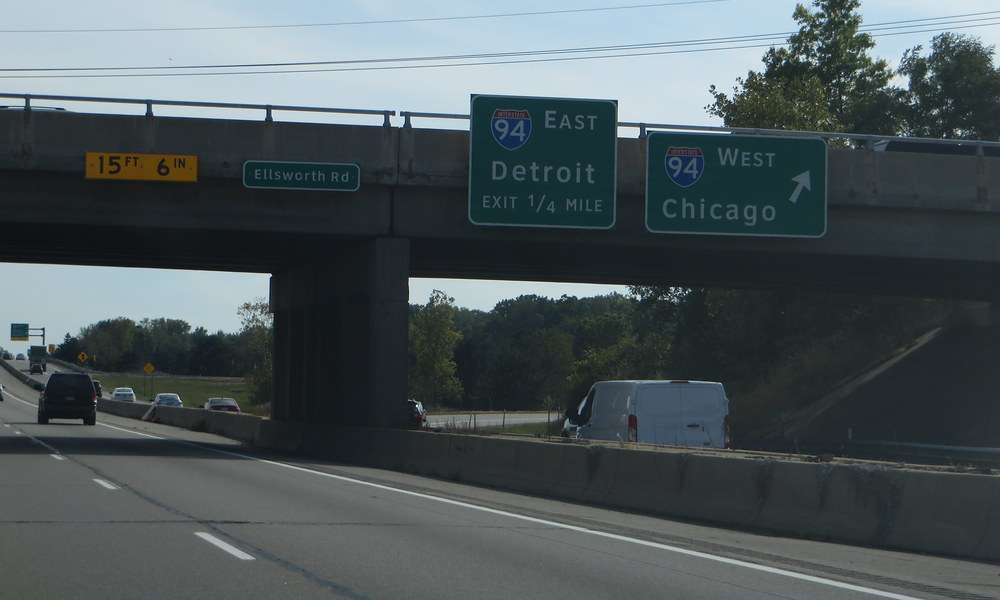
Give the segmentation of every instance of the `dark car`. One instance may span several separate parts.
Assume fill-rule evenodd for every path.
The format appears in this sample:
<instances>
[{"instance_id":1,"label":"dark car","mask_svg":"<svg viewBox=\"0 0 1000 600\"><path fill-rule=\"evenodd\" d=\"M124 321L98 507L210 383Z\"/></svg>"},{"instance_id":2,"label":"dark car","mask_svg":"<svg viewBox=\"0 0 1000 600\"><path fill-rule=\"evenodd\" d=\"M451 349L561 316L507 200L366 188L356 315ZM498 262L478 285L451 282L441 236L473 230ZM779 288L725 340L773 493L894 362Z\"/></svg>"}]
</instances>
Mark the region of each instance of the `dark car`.
<instances>
[{"instance_id":1,"label":"dark car","mask_svg":"<svg viewBox=\"0 0 1000 600\"><path fill-rule=\"evenodd\" d=\"M413 427L424 427L427 422L427 414L421 402L411 399L407 399L407 406L408 424Z\"/></svg>"},{"instance_id":2,"label":"dark car","mask_svg":"<svg viewBox=\"0 0 1000 600\"><path fill-rule=\"evenodd\" d=\"M214 397L209 399L204 405L204 409L208 410L225 412L240 413L241 411L237 402L231 398Z\"/></svg>"},{"instance_id":3,"label":"dark car","mask_svg":"<svg viewBox=\"0 0 1000 600\"><path fill-rule=\"evenodd\" d=\"M39 399L37 418L38 424L47 424L50 418L81 418L86 425L96 425L96 409L97 399L94 384L90 376L84 373L52 373Z\"/></svg>"},{"instance_id":4,"label":"dark car","mask_svg":"<svg viewBox=\"0 0 1000 600\"><path fill-rule=\"evenodd\" d=\"M30 374L43 374L43 366L39 363L34 363L30 365Z\"/></svg>"},{"instance_id":5,"label":"dark car","mask_svg":"<svg viewBox=\"0 0 1000 600\"><path fill-rule=\"evenodd\" d=\"M6 360L11 360L13 359L13 355L9 352L4 352L3 355L3 359Z\"/></svg>"}]
</instances>

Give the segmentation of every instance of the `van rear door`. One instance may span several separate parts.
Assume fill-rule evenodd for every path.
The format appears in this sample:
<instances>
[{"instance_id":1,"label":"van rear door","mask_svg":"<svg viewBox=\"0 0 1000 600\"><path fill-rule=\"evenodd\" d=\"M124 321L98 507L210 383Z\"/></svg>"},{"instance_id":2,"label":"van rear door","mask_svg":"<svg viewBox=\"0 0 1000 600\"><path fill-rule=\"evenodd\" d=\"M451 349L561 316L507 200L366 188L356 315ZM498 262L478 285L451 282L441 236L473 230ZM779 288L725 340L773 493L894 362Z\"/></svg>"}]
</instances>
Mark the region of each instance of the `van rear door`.
<instances>
[{"instance_id":1,"label":"van rear door","mask_svg":"<svg viewBox=\"0 0 1000 600\"><path fill-rule=\"evenodd\" d=\"M725 446L724 420L728 410L727 404L721 385L692 383L677 385L681 391L683 418L680 443L686 446L716 447L721 448Z\"/></svg>"},{"instance_id":2,"label":"van rear door","mask_svg":"<svg viewBox=\"0 0 1000 600\"><path fill-rule=\"evenodd\" d=\"M636 412L637 417L638 441L645 443L673 445L683 442L683 424L681 388L675 384L665 383L641 384L637 395Z\"/></svg>"}]
</instances>

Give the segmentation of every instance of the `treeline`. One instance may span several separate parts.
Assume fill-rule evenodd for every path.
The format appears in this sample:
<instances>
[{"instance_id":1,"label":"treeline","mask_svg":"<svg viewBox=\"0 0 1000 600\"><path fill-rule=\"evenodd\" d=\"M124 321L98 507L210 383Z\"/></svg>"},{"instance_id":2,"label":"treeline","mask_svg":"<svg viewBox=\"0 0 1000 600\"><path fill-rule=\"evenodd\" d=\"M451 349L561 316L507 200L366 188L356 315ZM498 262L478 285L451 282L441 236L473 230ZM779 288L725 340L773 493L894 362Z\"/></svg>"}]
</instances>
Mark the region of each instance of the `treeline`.
<instances>
[{"instance_id":1,"label":"treeline","mask_svg":"<svg viewBox=\"0 0 1000 600\"><path fill-rule=\"evenodd\" d=\"M153 364L158 372L179 375L247 377L257 400L263 402L270 399L272 327L266 301L258 299L241 305L237 311L242 323L240 331L233 333L218 331L211 333L203 327L193 328L185 320L164 318L148 318L137 321L123 317L102 320L82 328L77 335L66 334L62 343L57 346L54 357L77 364L81 352L87 355L86 366L103 371L130 372L140 371L147 362Z\"/></svg>"},{"instance_id":2,"label":"treeline","mask_svg":"<svg viewBox=\"0 0 1000 600\"><path fill-rule=\"evenodd\" d=\"M431 405L468 409L538 409L548 406L561 408L578 401L593 382L604 379L699 379L724 382L734 400L734 416L742 416L746 426L759 422L762 410L771 416L817 398L842 377L866 366L946 318L950 305L937 301L796 292L792 290L766 291L633 287L628 295L552 299L530 295L502 301L488 312L457 308L445 294L435 291L427 305L411 306L411 395Z\"/></svg>"}]
</instances>

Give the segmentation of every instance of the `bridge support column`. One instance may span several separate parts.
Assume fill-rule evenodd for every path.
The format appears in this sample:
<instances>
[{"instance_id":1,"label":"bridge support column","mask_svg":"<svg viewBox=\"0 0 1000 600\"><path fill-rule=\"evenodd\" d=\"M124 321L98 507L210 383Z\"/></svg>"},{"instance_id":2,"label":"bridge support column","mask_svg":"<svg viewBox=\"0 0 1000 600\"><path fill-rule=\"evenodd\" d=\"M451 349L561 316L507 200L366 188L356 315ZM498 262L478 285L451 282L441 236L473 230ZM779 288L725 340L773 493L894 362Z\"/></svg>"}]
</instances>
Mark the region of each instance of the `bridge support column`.
<instances>
[{"instance_id":1,"label":"bridge support column","mask_svg":"<svg viewBox=\"0 0 1000 600\"><path fill-rule=\"evenodd\" d=\"M275 420L346 425L390 427L404 424L406 416L407 373L409 244L406 239L379 238L340 249L330 258L272 274L270 298L271 310L274 316L274 394L271 417Z\"/></svg>"}]
</instances>

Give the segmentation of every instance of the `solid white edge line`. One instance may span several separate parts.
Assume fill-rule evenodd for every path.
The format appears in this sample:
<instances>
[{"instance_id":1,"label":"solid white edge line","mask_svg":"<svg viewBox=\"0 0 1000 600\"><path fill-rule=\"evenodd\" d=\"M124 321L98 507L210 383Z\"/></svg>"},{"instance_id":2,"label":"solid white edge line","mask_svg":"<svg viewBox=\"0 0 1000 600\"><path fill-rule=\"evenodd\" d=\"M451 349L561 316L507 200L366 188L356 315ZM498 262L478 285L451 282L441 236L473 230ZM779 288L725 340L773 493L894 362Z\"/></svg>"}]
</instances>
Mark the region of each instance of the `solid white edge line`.
<instances>
[{"instance_id":1,"label":"solid white edge line","mask_svg":"<svg viewBox=\"0 0 1000 600\"><path fill-rule=\"evenodd\" d=\"M205 450L241 458L332 479L356 484L469 509L566 530L653 548L684 555L827 586L894 600L922 600L916 597L904 595L768 566L650 541L543 519L403 489L311 469L234 452L211 448L185 440L161 437L103 423L98 423L105 427L132 434L155 439L174 441L195 446ZM238 552L243 552L205 533L198 532L198 536L211 542L215 540ZM14 397L25 404L35 405Z\"/></svg>"},{"instance_id":2,"label":"solid white edge line","mask_svg":"<svg viewBox=\"0 0 1000 600\"><path fill-rule=\"evenodd\" d=\"M50 456L55 459L61 461L65 460L65 457L62 456L56 453L51 453Z\"/></svg>"},{"instance_id":3,"label":"solid white edge line","mask_svg":"<svg viewBox=\"0 0 1000 600\"><path fill-rule=\"evenodd\" d=\"M18 430L15 429L14 432L17 435L22 435L22 432Z\"/></svg>"},{"instance_id":4,"label":"solid white edge line","mask_svg":"<svg viewBox=\"0 0 1000 600\"><path fill-rule=\"evenodd\" d=\"M116 490L120 488L102 479L97 478L93 478L93 481L103 488L110 490Z\"/></svg>"},{"instance_id":5,"label":"solid white edge line","mask_svg":"<svg viewBox=\"0 0 1000 600\"><path fill-rule=\"evenodd\" d=\"M244 561L255 560L255 557L206 532L195 532L196 536L237 558Z\"/></svg>"},{"instance_id":6,"label":"solid white edge line","mask_svg":"<svg viewBox=\"0 0 1000 600\"><path fill-rule=\"evenodd\" d=\"M163 440L170 439L129 429L115 426L104 423L98 423L98 425L108 428L136 435L154 439Z\"/></svg>"}]
</instances>

